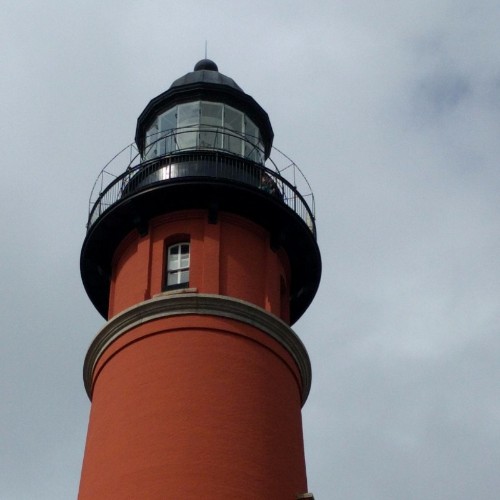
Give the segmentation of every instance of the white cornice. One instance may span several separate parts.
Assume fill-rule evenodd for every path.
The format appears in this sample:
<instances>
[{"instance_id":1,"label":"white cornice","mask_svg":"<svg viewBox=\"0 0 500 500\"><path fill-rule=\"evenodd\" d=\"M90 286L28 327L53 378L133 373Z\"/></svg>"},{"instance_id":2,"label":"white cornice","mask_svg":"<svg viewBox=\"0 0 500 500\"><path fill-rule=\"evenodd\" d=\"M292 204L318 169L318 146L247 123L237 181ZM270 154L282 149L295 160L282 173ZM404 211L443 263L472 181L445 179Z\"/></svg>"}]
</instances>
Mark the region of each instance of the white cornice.
<instances>
[{"instance_id":1,"label":"white cornice","mask_svg":"<svg viewBox=\"0 0 500 500\"><path fill-rule=\"evenodd\" d=\"M173 294L169 293L159 295L151 299L138 304L122 312L107 322L97 335L89 347L84 364L84 382L87 393L91 399L93 372L98 361L104 352L113 342L132 329L140 325L153 320L171 316L188 315L205 315L216 316L233 319L252 326L265 333L282 345L289 353L296 363L301 376L302 404L304 404L308 396L311 384L311 366L307 352L302 342L292 329L280 319L257 306L245 301L225 296L208 294L184 293Z\"/></svg>"}]
</instances>

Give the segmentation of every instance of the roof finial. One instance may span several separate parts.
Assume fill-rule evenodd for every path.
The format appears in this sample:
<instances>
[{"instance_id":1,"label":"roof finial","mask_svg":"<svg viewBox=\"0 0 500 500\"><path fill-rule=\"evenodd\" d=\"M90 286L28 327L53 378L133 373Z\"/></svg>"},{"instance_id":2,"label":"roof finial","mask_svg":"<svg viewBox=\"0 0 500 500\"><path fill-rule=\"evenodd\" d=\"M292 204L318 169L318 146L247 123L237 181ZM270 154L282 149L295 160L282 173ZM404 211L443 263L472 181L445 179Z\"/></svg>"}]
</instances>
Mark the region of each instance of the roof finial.
<instances>
[{"instance_id":1,"label":"roof finial","mask_svg":"<svg viewBox=\"0 0 500 500\"><path fill-rule=\"evenodd\" d=\"M205 41L205 59L209 58L207 56L207 49L208 43L206 39Z\"/></svg>"}]
</instances>

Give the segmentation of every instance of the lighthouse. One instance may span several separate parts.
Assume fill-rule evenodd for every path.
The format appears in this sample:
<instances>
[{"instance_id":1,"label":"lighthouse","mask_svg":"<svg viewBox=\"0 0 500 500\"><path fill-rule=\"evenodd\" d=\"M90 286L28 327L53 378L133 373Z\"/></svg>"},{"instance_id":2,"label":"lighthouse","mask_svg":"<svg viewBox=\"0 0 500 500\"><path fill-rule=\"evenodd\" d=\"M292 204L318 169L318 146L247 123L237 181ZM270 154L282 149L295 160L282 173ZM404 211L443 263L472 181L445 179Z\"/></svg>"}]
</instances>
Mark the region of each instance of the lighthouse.
<instances>
[{"instance_id":1,"label":"lighthouse","mask_svg":"<svg viewBox=\"0 0 500 500\"><path fill-rule=\"evenodd\" d=\"M110 176L105 168L94 186L80 262L82 280L90 300L106 321L91 343L84 362L84 382L91 406L79 491L79 500L168 499L287 499L312 498L307 485L301 415L311 384L311 366L305 346L291 327L311 304L321 280L321 256L317 245L313 194L296 183L300 172L291 160L280 167L273 158L273 129L265 109L206 58L145 106L137 121L135 139L119 172Z\"/></svg>"}]
</instances>

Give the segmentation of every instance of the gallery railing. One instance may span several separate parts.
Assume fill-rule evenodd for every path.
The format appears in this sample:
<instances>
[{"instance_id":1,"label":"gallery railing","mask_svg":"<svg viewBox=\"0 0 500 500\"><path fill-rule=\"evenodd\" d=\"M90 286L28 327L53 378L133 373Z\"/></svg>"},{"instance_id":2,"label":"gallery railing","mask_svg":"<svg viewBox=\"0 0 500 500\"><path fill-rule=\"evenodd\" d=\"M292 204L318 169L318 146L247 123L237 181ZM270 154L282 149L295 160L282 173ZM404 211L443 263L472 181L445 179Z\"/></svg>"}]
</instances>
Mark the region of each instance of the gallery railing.
<instances>
[{"instance_id":1,"label":"gallery railing","mask_svg":"<svg viewBox=\"0 0 500 500\"><path fill-rule=\"evenodd\" d=\"M307 181L295 163L274 147L273 151L281 160L281 170L275 160L268 159L269 168L238 155L228 153L215 148L211 149L204 147L188 148L144 161L133 143L121 151L104 167L94 185L89 202L89 214L87 230L115 203L154 184L189 178L206 178L232 181L260 189L277 198L296 213L306 224L315 237L316 236L313 194ZM123 156L128 154L128 164L123 172L117 175L113 172L120 166L123 170ZM298 180L302 185L302 194L298 188Z\"/></svg>"}]
</instances>

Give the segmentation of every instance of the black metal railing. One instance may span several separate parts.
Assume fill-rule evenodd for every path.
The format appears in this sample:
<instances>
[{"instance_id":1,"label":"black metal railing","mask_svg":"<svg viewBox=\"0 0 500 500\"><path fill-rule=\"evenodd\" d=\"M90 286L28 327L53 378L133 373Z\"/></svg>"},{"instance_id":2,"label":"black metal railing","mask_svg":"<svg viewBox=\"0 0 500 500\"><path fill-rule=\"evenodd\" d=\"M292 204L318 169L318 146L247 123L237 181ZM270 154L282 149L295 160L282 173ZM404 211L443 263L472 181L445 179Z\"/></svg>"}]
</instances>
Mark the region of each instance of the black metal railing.
<instances>
[{"instance_id":1,"label":"black metal railing","mask_svg":"<svg viewBox=\"0 0 500 500\"><path fill-rule=\"evenodd\" d=\"M114 204L154 184L190 178L206 178L232 181L263 190L281 201L298 215L305 223L314 236L316 236L314 205L314 197L309 184L296 164L280 151L274 148L275 156L266 160L272 169L261 163L255 162L236 154L214 148L192 147L168 153L146 160L145 155L141 155L133 143L118 153L103 169L95 182L89 202L89 215L87 225L87 230L91 229L98 219ZM171 133L177 136L186 130L176 130ZM128 162L124 172L122 165ZM130 156L124 161L124 155ZM276 161L276 157L280 159L280 164ZM230 131L229 136L235 135ZM160 140L165 140L163 135Z\"/></svg>"},{"instance_id":2,"label":"black metal railing","mask_svg":"<svg viewBox=\"0 0 500 500\"><path fill-rule=\"evenodd\" d=\"M88 231L98 219L109 208L117 202L154 184L168 182L172 180L184 178L207 178L232 181L251 186L264 191L277 198L299 215L315 236L314 214L300 193L285 179L275 172L261 165L238 158L220 154L210 154L192 153L159 158L128 168L125 172L113 180L100 194L91 208L87 226Z\"/></svg>"}]
</instances>

